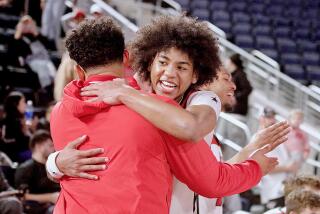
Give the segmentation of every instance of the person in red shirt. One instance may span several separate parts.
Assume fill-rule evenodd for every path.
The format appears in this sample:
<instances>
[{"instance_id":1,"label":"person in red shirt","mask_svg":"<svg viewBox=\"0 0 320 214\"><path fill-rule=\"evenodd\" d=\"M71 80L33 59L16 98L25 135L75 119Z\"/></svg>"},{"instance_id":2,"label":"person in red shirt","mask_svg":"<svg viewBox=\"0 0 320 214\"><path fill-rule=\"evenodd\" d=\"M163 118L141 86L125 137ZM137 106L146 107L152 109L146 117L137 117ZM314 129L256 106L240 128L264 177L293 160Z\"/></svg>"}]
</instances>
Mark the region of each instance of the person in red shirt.
<instances>
[{"instance_id":1,"label":"person in red shirt","mask_svg":"<svg viewBox=\"0 0 320 214\"><path fill-rule=\"evenodd\" d=\"M107 171L93 172L100 177L98 181L92 181L83 179L64 177L60 181L62 190L54 213L168 213L170 202L173 174L193 190L207 197L220 197L248 189L255 185L260 179L262 175L270 171L277 163L276 159L263 156L270 148L266 147L256 152L251 159L239 164L232 165L217 162L207 145L202 141L196 143L184 142L173 137L158 129L139 115L123 105L111 106L101 102L86 102L89 98L80 96L81 88L90 84L101 81L109 81L117 77L123 77L124 66L121 61L127 57L124 48L124 43L121 31L108 17L84 22L69 35L66 41L66 45L71 58L77 62L76 70L81 80L72 82L66 86L62 101L57 104L52 112L51 121L51 130L56 150L63 149L68 141L74 139L82 133L87 133L90 139L79 147L80 151L101 146L104 150L103 156L108 156L110 160ZM178 44L170 44L163 53L178 61L179 67L186 67L181 74L183 79L193 82L205 83L203 78L200 82L195 72L198 64L194 63ZM182 16L163 19L180 27L184 24L195 27L198 36L211 42L214 40L211 33L204 24L198 24L195 20ZM189 85L182 81L174 90L176 94L183 93ZM209 67L205 70L214 76L215 70L211 68L216 64L208 62ZM179 105L166 97L155 96L157 98L177 106ZM158 87L173 87L163 80ZM210 50L216 53L217 49L211 46ZM133 80L131 87L138 87ZM191 41L181 40L189 45ZM153 60L159 62L159 55Z\"/></svg>"}]
</instances>

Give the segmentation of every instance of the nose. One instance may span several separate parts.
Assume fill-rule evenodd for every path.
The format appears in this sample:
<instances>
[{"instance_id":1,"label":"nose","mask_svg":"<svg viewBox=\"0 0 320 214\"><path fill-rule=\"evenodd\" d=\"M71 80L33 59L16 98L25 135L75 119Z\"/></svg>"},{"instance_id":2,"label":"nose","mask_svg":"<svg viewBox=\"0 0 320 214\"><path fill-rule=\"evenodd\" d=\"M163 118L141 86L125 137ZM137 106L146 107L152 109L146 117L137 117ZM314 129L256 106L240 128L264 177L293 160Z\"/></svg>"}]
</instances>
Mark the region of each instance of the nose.
<instances>
[{"instance_id":1,"label":"nose","mask_svg":"<svg viewBox=\"0 0 320 214\"><path fill-rule=\"evenodd\" d=\"M236 86L234 82L232 80L231 83L231 87L234 92L236 90Z\"/></svg>"},{"instance_id":2,"label":"nose","mask_svg":"<svg viewBox=\"0 0 320 214\"><path fill-rule=\"evenodd\" d=\"M175 77L176 75L176 70L174 66L170 64L165 68L164 73L165 75L169 77Z\"/></svg>"}]
</instances>

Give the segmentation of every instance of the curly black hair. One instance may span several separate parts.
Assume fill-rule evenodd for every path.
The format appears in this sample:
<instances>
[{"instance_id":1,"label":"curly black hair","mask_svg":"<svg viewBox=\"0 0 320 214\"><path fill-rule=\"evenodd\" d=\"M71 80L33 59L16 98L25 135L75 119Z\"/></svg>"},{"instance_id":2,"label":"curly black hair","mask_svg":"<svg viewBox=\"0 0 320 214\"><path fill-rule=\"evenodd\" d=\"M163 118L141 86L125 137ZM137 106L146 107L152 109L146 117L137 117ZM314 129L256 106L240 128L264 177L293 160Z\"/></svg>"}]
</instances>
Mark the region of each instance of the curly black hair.
<instances>
[{"instance_id":1,"label":"curly black hair","mask_svg":"<svg viewBox=\"0 0 320 214\"><path fill-rule=\"evenodd\" d=\"M124 49L125 48L124 37L120 27L109 17L102 17L97 19L85 20L69 34L66 40L66 47L68 51L71 58L78 64L85 69L88 68L103 65L105 65L116 62L122 62Z\"/></svg>"},{"instance_id":2,"label":"curly black hair","mask_svg":"<svg viewBox=\"0 0 320 214\"><path fill-rule=\"evenodd\" d=\"M208 27L206 23L198 21L194 18L183 15L177 16L161 16L155 19L149 24L139 29L135 38L130 44L130 51L132 58L132 67L144 80L149 81L150 79L150 74L149 69L155 57L159 52L167 50L174 47L187 54L192 61L194 66L194 70L198 78L197 82L194 86L200 86L204 84L212 82L221 64L219 56L219 49L217 45L217 41L212 32Z\"/></svg>"}]
</instances>

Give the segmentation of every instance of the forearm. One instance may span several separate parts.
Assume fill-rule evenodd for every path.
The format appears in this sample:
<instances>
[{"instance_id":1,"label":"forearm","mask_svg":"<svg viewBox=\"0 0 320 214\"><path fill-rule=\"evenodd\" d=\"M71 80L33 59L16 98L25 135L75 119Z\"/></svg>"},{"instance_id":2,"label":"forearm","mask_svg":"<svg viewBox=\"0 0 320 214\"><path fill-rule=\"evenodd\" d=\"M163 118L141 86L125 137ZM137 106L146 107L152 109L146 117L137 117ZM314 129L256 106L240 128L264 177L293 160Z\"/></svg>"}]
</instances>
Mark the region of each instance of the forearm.
<instances>
[{"instance_id":1,"label":"forearm","mask_svg":"<svg viewBox=\"0 0 320 214\"><path fill-rule=\"evenodd\" d=\"M52 197L54 197L51 195L55 193L50 193L38 194L34 194L26 193L25 196L25 200L38 201L36 202L43 203L50 203L54 202L52 201Z\"/></svg>"},{"instance_id":2,"label":"forearm","mask_svg":"<svg viewBox=\"0 0 320 214\"><path fill-rule=\"evenodd\" d=\"M218 162L212 154L208 147L203 141L197 144L187 144L183 143L176 145L167 144L169 147L167 152L169 164L170 164L174 174L180 181L187 184L189 188L203 196L212 198L217 197L222 197L242 192L251 188L257 184L261 180L262 174L259 165L254 161L249 161L239 164L232 165Z\"/></svg>"},{"instance_id":3,"label":"forearm","mask_svg":"<svg viewBox=\"0 0 320 214\"><path fill-rule=\"evenodd\" d=\"M196 141L201 139L212 130L215 124L205 127L203 120L192 113L186 110L173 105L169 104L157 99L130 88L128 88L121 94L119 98L122 103L142 116L154 125L165 132L170 134L180 139L190 141ZM213 117L212 122L215 121Z\"/></svg>"},{"instance_id":4,"label":"forearm","mask_svg":"<svg viewBox=\"0 0 320 214\"><path fill-rule=\"evenodd\" d=\"M236 154L230 159L227 162L227 163L232 164L240 163L246 161L253 152L257 149L259 149L254 146L255 145L249 144L246 146Z\"/></svg>"},{"instance_id":5,"label":"forearm","mask_svg":"<svg viewBox=\"0 0 320 214\"><path fill-rule=\"evenodd\" d=\"M290 170L288 166L276 166L269 174L281 173L286 172L284 173L290 172Z\"/></svg>"}]
</instances>

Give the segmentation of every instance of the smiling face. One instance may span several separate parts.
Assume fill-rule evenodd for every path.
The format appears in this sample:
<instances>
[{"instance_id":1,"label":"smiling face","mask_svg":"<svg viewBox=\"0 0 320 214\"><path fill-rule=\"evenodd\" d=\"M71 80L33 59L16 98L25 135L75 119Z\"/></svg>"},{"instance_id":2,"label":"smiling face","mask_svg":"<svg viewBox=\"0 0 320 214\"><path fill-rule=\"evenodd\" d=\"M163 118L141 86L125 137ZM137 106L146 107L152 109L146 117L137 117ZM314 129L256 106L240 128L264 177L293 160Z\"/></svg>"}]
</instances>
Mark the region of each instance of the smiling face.
<instances>
[{"instance_id":1,"label":"smiling face","mask_svg":"<svg viewBox=\"0 0 320 214\"><path fill-rule=\"evenodd\" d=\"M234 93L236 89L236 85L234 83L230 74L222 68L221 67L217 74L217 78L210 84L202 88L204 90L208 90L212 91L219 96L219 97L221 101L222 107L224 111L231 109L235 104L235 100Z\"/></svg>"},{"instance_id":2,"label":"smiling face","mask_svg":"<svg viewBox=\"0 0 320 214\"><path fill-rule=\"evenodd\" d=\"M168 49L164 51L159 52L154 59L150 67L150 73L152 87L155 93L159 95L165 96L178 101L188 88L197 81L196 75L194 71L193 63L187 54L183 52L178 49L173 47Z\"/></svg>"}]
</instances>

